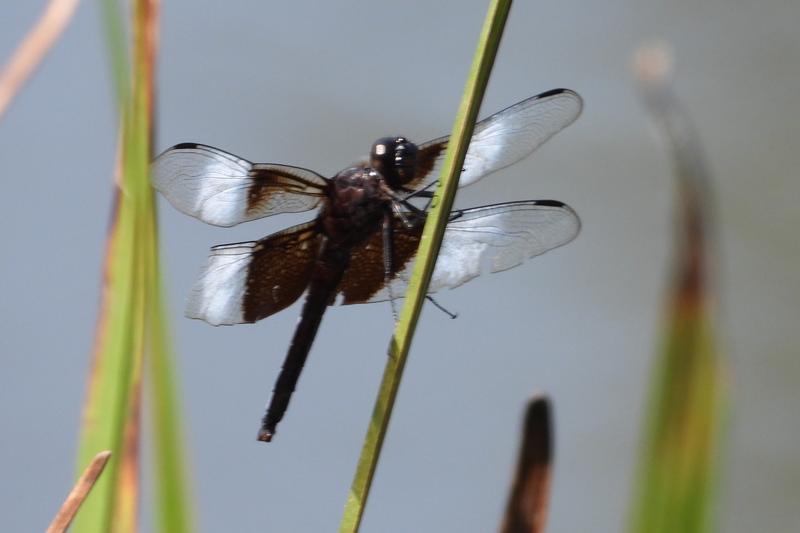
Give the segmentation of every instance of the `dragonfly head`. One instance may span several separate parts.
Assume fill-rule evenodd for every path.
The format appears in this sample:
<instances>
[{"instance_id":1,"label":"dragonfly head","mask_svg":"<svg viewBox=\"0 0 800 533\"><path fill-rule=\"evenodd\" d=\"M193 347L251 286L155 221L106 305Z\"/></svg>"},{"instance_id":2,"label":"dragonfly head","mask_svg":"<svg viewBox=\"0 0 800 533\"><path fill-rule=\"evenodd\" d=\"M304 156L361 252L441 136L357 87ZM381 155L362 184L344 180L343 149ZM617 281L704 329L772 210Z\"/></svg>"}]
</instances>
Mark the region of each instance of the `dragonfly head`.
<instances>
[{"instance_id":1,"label":"dragonfly head","mask_svg":"<svg viewBox=\"0 0 800 533\"><path fill-rule=\"evenodd\" d=\"M370 154L370 165L386 179L390 186L399 187L411 181L415 176L416 170L418 147L403 136L379 138L373 145Z\"/></svg>"}]
</instances>

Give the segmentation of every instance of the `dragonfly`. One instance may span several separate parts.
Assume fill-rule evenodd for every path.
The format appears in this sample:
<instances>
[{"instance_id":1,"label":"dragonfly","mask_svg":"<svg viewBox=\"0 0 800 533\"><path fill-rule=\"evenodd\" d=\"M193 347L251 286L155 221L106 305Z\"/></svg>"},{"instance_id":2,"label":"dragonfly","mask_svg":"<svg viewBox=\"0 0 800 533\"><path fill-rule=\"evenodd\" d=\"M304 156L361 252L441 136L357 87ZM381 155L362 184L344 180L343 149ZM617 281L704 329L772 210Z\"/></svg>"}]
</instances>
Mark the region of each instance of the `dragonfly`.
<instances>
[{"instance_id":1,"label":"dragonfly","mask_svg":"<svg viewBox=\"0 0 800 533\"><path fill-rule=\"evenodd\" d=\"M214 246L189 298L185 315L215 325L254 323L288 307L305 294L301 315L258 432L259 441L271 442L285 414L327 306L390 301L405 293L426 218L425 198L430 202L448 143L448 135L418 145L401 136L379 138L372 146L369 158L328 177L305 168L274 163L254 163L214 147L193 143L178 144L161 153L152 163L152 181L155 188L178 210L211 225L227 227L278 214L318 210L314 219L253 241ZM580 229L580 218L568 205L555 200L524 200L456 210L450 215L428 293L462 285L482 273L503 271L575 239ZM461 172L460 188L522 160L579 116L583 105L579 94L567 89L555 89L527 98L476 123Z\"/></svg>"}]
</instances>

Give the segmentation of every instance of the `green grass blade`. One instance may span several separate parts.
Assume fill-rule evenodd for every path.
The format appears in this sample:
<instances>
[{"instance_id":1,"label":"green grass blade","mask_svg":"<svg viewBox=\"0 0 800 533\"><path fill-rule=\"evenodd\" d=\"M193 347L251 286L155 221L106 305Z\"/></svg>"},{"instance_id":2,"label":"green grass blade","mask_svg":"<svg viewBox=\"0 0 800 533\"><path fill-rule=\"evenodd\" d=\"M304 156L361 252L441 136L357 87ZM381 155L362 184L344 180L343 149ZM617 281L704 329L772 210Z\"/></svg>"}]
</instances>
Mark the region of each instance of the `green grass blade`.
<instances>
[{"instance_id":1,"label":"green grass blade","mask_svg":"<svg viewBox=\"0 0 800 533\"><path fill-rule=\"evenodd\" d=\"M115 0L100 0L100 5L107 48L108 52L110 69L112 73L112 82L117 105L120 109L127 100L127 95L129 88L129 74L130 70L125 33L125 27L119 1Z\"/></svg>"},{"instance_id":2,"label":"green grass blade","mask_svg":"<svg viewBox=\"0 0 800 533\"><path fill-rule=\"evenodd\" d=\"M340 525L340 532L347 533L358 531L405 364L421 309L433 271L457 187L457 183L485 90L511 5L511 0L493 0L490 5L448 145L439 184L434 196L422 236L416 262L399 320L389 348L389 354L374 409Z\"/></svg>"},{"instance_id":3,"label":"green grass blade","mask_svg":"<svg viewBox=\"0 0 800 533\"><path fill-rule=\"evenodd\" d=\"M105 275L104 298L84 413L79 452L78 464L84 464L100 450L109 449L114 453L103 476L78 513L73 531L109 531L116 499L123 439L134 380L134 369L141 354L134 351L143 336L143 331L136 331L133 326L144 313L143 303L135 288L140 282L135 261L137 250L136 214L135 199L117 189L115 219L109 236ZM123 188L131 181L129 172L123 170L121 179ZM123 157L123 169L127 167L127 158Z\"/></svg>"},{"instance_id":4,"label":"green grass blade","mask_svg":"<svg viewBox=\"0 0 800 533\"><path fill-rule=\"evenodd\" d=\"M181 423L178 386L169 338L165 312L160 269L155 197L149 178L152 155L152 123L147 123L147 156L139 161L145 166L140 170L146 176L147 190L143 197L141 226L146 238L142 240L142 253L146 279L147 299L146 312L148 320L146 326L148 333L146 351L150 384L154 447L154 473L157 528L166 533L184 533L192 530L190 495L187 479L185 444ZM134 54L136 74L150 90L137 92L142 107L148 107L152 116L158 6L158 0L139 0L137 4L136 45L138 52Z\"/></svg>"},{"instance_id":5,"label":"green grass blade","mask_svg":"<svg viewBox=\"0 0 800 533\"><path fill-rule=\"evenodd\" d=\"M145 355L151 359L148 368L152 382L156 451L159 530L179 533L189 530L189 510L183 463L182 440L178 418L177 394L164 319L159 266L154 197L149 178L152 143L153 84L158 3L154 0L138 0L134 3L132 76L130 82L118 3L111 0L104 3L110 54L115 74L115 88L122 111L120 165L115 193L115 208L106 257L104 293L79 449L79 464L83 464L100 449L111 449L114 454L107 471L78 514L74 531L102 531L131 532L137 529L139 497L139 466L141 385Z\"/></svg>"},{"instance_id":6,"label":"green grass blade","mask_svg":"<svg viewBox=\"0 0 800 533\"><path fill-rule=\"evenodd\" d=\"M187 479L185 443L180 416L181 409L178 400L179 395L162 300L158 267L157 261L155 267L156 282L152 285L153 295L150 308L151 318L151 340L149 358L149 373L152 411L155 467L157 522L158 529L165 533L184 533L193 531L191 499Z\"/></svg>"},{"instance_id":7,"label":"green grass blade","mask_svg":"<svg viewBox=\"0 0 800 533\"><path fill-rule=\"evenodd\" d=\"M714 530L713 510L716 499L716 482L721 434L725 411L726 383L725 361L718 347L713 325L712 285L712 212L708 173L697 138L685 113L673 95L667 79L669 59L661 48L644 52L637 63L646 104L663 139L670 149L674 164L678 194L676 205L676 234L672 274L663 326L663 341L654 373L632 516L629 529L633 533L702 533Z\"/></svg>"}]
</instances>

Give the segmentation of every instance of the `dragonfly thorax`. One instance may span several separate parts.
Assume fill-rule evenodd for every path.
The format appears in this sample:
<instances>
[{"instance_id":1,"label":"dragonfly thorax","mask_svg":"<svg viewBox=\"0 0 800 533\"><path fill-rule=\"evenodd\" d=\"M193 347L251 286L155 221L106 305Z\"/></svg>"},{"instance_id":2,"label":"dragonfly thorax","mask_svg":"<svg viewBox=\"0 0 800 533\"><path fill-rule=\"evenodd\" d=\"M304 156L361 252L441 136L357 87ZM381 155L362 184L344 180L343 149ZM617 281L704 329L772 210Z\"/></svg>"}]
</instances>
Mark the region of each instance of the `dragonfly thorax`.
<instances>
[{"instance_id":1,"label":"dragonfly thorax","mask_svg":"<svg viewBox=\"0 0 800 533\"><path fill-rule=\"evenodd\" d=\"M384 214L389 199L384 192L385 186L383 177L376 171L368 167L351 167L339 173L333 178L329 201L320 215L324 231L334 242L351 243L358 242L375 229Z\"/></svg>"}]
</instances>

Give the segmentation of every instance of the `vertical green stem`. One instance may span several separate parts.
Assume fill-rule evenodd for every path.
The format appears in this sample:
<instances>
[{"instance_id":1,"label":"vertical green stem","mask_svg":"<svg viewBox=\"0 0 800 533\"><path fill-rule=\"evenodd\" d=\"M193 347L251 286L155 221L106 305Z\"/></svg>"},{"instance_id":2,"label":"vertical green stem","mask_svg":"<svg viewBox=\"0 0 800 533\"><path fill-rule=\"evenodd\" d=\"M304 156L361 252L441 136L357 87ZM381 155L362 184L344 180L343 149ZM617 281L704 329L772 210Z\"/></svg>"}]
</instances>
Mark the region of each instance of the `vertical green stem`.
<instances>
[{"instance_id":1,"label":"vertical green stem","mask_svg":"<svg viewBox=\"0 0 800 533\"><path fill-rule=\"evenodd\" d=\"M379 391L340 525L340 533L358 532L409 350L442 240L457 187L458 179L464 160L511 5L511 0L492 0L481 34L464 93L453 128L445 157L441 176L424 229L414 269L399 320L388 350L389 354Z\"/></svg>"}]
</instances>

